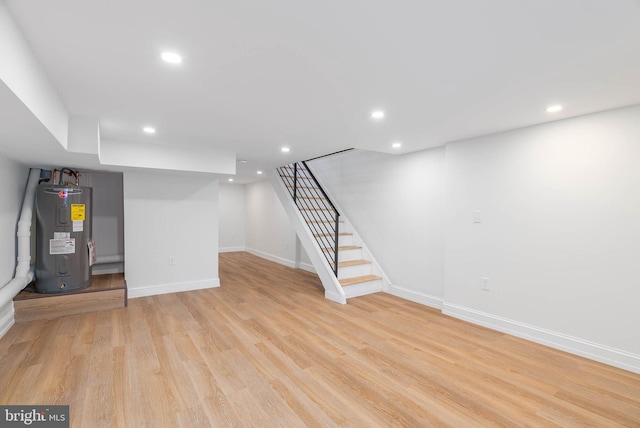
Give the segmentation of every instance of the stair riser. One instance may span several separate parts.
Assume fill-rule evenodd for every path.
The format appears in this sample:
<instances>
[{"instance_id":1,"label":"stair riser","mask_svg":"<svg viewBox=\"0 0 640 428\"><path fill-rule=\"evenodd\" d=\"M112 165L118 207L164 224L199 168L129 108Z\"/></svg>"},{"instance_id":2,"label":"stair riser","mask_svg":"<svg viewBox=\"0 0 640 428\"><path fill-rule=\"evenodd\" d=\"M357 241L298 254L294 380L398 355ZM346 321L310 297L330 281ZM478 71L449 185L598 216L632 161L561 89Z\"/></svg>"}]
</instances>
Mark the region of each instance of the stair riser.
<instances>
[{"instance_id":1,"label":"stair riser","mask_svg":"<svg viewBox=\"0 0 640 428\"><path fill-rule=\"evenodd\" d=\"M298 200L298 206L301 208L309 208L328 209L332 211L331 205L327 202L322 200L308 199L301 198L299 199Z\"/></svg>"},{"instance_id":2,"label":"stair riser","mask_svg":"<svg viewBox=\"0 0 640 428\"><path fill-rule=\"evenodd\" d=\"M324 248L326 247L329 248L333 247L333 242L334 236L324 236L320 237L314 237L321 242L320 246ZM349 246L353 245L353 238L350 234L346 236L339 236L338 246Z\"/></svg>"},{"instance_id":3,"label":"stair riser","mask_svg":"<svg viewBox=\"0 0 640 428\"><path fill-rule=\"evenodd\" d=\"M296 186L300 186L317 187L315 183L312 179L302 178L299 176L297 180ZM293 178L291 177L287 177L287 179L290 185L293 185Z\"/></svg>"},{"instance_id":4,"label":"stair riser","mask_svg":"<svg viewBox=\"0 0 640 428\"><path fill-rule=\"evenodd\" d=\"M382 280L376 280L357 284L345 286L342 287L346 295L347 299L349 298L361 296L373 293L382 291Z\"/></svg>"},{"instance_id":5,"label":"stair riser","mask_svg":"<svg viewBox=\"0 0 640 428\"><path fill-rule=\"evenodd\" d=\"M339 267L338 272L338 279L352 278L353 277L369 275L372 273L372 264L365 264L363 265L352 266L344 267Z\"/></svg>"},{"instance_id":6,"label":"stair riser","mask_svg":"<svg viewBox=\"0 0 640 428\"><path fill-rule=\"evenodd\" d=\"M322 208L312 207L299 206L298 208L304 215L308 215L310 220L327 222L332 225L334 224L334 211L330 208L326 209Z\"/></svg>"},{"instance_id":7,"label":"stair riser","mask_svg":"<svg viewBox=\"0 0 640 428\"><path fill-rule=\"evenodd\" d=\"M292 168L283 168L283 173L288 176L294 176L294 169ZM296 174L297 174L298 177L303 177L310 178L310 176L304 171L300 169L298 169Z\"/></svg>"},{"instance_id":8,"label":"stair riser","mask_svg":"<svg viewBox=\"0 0 640 428\"><path fill-rule=\"evenodd\" d=\"M339 255L338 256L340 262L345 261L358 260L362 259L362 251L361 249L357 249L355 250L347 250L339 251Z\"/></svg>"},{"instance_id":9,"label":"stair riser","mask_svg":"<svg viewBox=\"0 0 640 428\"><path fill-rule=\"evenodd\" d=\"M353 236L351 235L348 235L344 236L339 236L339 241L338 239L339 245L337 246L349 246L353 245Z\"/></svg>"}]
</instances>

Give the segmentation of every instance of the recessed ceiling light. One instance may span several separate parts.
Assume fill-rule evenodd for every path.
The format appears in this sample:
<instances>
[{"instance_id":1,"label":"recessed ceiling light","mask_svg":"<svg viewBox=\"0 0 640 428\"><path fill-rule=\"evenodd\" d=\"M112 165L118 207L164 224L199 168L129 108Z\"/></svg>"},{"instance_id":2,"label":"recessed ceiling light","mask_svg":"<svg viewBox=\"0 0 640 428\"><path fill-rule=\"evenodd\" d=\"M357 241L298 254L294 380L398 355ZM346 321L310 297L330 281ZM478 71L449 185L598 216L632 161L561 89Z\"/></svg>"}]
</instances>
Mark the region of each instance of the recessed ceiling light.
<instances>
[{"instance_id":1,"label":"recessed ceiling light","mask_svg":"<svg viewBox=\"0 0 640 428\"><path fill-rule=\"evenodd\" d=\"M179 64L182 62L182 58L178 53L169 51L164 51L166 52L162 52L161 57L165 62L172 64Z\"/></svg>"},{"instance_id":2,"label":"recessed ceiling light","mask_svg":"<svg viewBox=\"0 0 640 428\"><path fill-rule=\"evenodd\" d=\"M289 147L282 147L281 150L282 152L286 153L290 151Z\"/></svg>"},{"instance_id":3,"label":"recessed ceiling light","mask_svg":"<svg viewBox=\"0 0 640 428\"><path fill-rule=\"evenodd\" d=\"M235 180L233 178L229 178L228 180L229 182L233 182Z\"/></svg>"},{"instance_id":4,"label":"recessed ceiling light","mask_svg":"<svg viewBox=\"0 0 640 428\"><path fill-rule=\"evenodd\" d=\"M261 175L262 173L263 175L263 171L259 170L258 169L257 174Z\"/></svg>"},{"instance_id":5,"label":"recessed ceiling light","mask_svg":"<svg viewBox=\"0 0 640 428\"><path fill-rule=\"evenodd\" d=\"M156 129L148 126L143 128L143 131L148 134L154 134L156 133Z\"/></svg>"},{"instance_id":6,"label":"recessed ceiling light","mask_svg":"<svg viewBox=\"0 0 640 428\"><path fill-rule=\"evenodd\" d=\"M402 143L398 141L397 141L392 144L393 149L394 148L396 148L396 149L401 147L402 145Z\"/></svg>"},{"instance_id":7,"label":"recessed ceiling light","mask_svg":"<svg viewBox=\"0 0 640 428\"><path fill-rule=\"evenodd\" d=\"M551 105L545 109L546 112L551 113L555 113L560 111L564 108L563 107L562 105Z\"/></svg>"},{"instance_id":8,"label":"recessed ceiling light","mask_svg":"<svg viewBox=\"0 0 640 428\"><path fill-rule=\"evenodd\" d=\"M238 162L239 163L245 164L249 162L248 161L244 159L239 159Z\"/></svg>"},{"instance_id":9,"label":"recessed ceiling light","mask_svg":"<svg viewBox=\"0 0 640 428\"><path fill-rule=\"evenodd\" d=\"M385 112L381 110L376 110L371 113L371 117L376 120L379 120L385 117Z\"/></svg>"}]
</instances>

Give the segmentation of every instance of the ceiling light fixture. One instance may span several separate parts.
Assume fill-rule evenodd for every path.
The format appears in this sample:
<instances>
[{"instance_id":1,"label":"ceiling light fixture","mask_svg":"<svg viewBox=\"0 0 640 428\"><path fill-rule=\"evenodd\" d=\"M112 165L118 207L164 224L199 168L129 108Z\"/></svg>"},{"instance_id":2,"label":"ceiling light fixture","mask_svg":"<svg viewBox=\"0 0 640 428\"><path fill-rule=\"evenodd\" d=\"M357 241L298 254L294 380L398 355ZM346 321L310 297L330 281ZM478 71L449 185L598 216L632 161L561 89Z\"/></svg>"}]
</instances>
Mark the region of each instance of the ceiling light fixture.
<instances>
[{"instance_id":1,"label":"ceiling light fixture","mask_svg":"<svg viewBox=\"0 0 640 428\"><path fill-rule=\"evenodd\" d=\"M182 58L178 53L169 51L164 51L166 52L162 52L161 57L165 62L172 64L179 64L182 62Z\"/></svg>"},{"instance_id":2,"label":"ceiling light fixture","mask_svg":"<svg viewBox=\"0 0 640 428\"><path fill-rule=\"evenodd\" d=\"M282 147L281 150L282 152L286 153L290 151L289 147Z\"/></svg>"},{"instance_id":3,"label":"ceiling light fixture","mask_svg":"<svg viewBox=\"0 0 640 428\"><path fill-rule=\"evenodd\" d=\"M263 175L263 171L259 170L258 169L257 174L261 175L262 173Z\"/></svg>"},{"instance_id":4,"label":"ceiling light fixture","mask_svg":"<svg viewBox=\"0 0 640 428\"><path fill-rule=\"evenodd\" d=\"M371 118L376 119L374 120L379 120L385 117L385 112L381 110L376 110L371 113Z\"/></svg>"},{"instance_id":5,"label":"ceiling light fixture","mask_svg":"<svg viewBox=\"0 0 640 428\"><path fill-rule=\"evenodd\" d=\"M229 182L233 182L235 180L233 178L229 178L228 180Z\"/></svg>"},{"instance_id":6,"label":"ceiling light fixture","mask_svg":"<svg viewBox=\"0 0 640 428\"><path fill-rule=\"evenodd\" d=\"M402 145L402 143L398 141L397 141L392 144L392 147L396 149L401 147Z\"/></svg>"},{"instance_id":7,"label":"ceiling light fixture","mask_svg":"<svg viewBox=\"0 0 640 428\"><path fill-rule=\"evenodd\" d=\"M156 133L156 129L148 126L143 128L143 132L144 132L148 134L154 134Z\"/></svg>"},{"instance_id":8,"label":"ceiling light fixture","mask_svg":"<svg viewBox=\"0 0 640 428\"><path fill-rule=\"evenodd\" d=\"M548 113L555 113L560 111L564 108L563 107L562 105L552 105L548 107L544 110Z\"/></svg>"},{"instance_id":9,"label":"ceiling light fixture","mask_svg":"<svg viewBox=\"0 0 640 428\"><path fill-rule=\"evenodd\" d=\"M248 161L244 159L240 159L239 158L238 163L244 164L248 163Z\"/></svg>"}]
</instances>

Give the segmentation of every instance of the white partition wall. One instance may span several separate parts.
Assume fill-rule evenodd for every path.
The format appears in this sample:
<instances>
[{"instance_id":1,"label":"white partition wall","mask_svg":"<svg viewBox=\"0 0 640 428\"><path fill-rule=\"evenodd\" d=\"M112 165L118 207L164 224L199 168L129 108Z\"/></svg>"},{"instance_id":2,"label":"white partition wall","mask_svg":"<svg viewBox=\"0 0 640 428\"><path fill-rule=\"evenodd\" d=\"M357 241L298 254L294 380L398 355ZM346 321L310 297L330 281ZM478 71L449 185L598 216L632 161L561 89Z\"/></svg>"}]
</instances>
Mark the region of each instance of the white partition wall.
<instances>
[{"instance_id":1,"label":"white partition wall","mask_svg":"<svg viewBox=\"0 0 640 428\"><path fill-rule=\"evenodd\" d=\"M245 251L245 185L220 183L219 190L219 252Z\"/></svg>"},{"instance_id":2,"label":"white partition wall","mask_svg":"<svg viewBox=\"0 0 640 428\"><path fill-rule=\"evenodd\" d=\"M129 297L135 297L219 286L218 267L218 181L206 176L188 176L175 174L125 172L124 177L125 266L125 278L127 282Z\"/></svg>"},{"instance_id":3,"label":"white partition wall","mask_svg":"<svg viewBox=\"0 0 640 428\"><path fill-rule=\"evenodd\" d=\"M266 179L246 185L246 247L247 251L267 259L292 267L299 267L308 270L314 270L308 256L297 240L295 231L288 217L270 182Z\"/></svg>"}]
</instances>

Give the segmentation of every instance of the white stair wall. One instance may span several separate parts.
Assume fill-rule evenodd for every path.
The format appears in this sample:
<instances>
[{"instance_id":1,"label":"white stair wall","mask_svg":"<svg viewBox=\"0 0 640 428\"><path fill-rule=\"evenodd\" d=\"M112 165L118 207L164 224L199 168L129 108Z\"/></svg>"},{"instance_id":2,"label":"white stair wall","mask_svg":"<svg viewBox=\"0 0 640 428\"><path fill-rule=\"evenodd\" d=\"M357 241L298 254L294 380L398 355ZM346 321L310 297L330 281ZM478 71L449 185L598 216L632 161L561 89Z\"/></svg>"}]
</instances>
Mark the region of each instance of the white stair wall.
<instances>
[{"instance_id":1,"label":"white stair wall","mask_svg":"<svg viewBox=\"0 0 640 428\"><path fill-rule=\"evenodd\" d=\"M320 277L325 289L325 297L343 303L340 299L344 297L344 302L349 298L382 291L389 286L389 282L347 219L342 215L340 219L338 243L339 248L338 257L338 280L333 273L334 262L327 262L326 252L333 253L333 248L322 248L333 244L336 235L329 230L334 227L333 222L326 220L322 214L316 215L318 211L326 211L333 214L333 208L327 208L328 203L320 198L306 196L301 192L297 192L298 206L294 203L290 193L291 187L283 182L278 170L274 170L269 176L284 207L295 227L297 222L302 222L295 228ZM305 217L312 217L317 224L327 223L326 232L312 232L306 222ZM284 167L287 180L293 181L294 171L292 167ZM316 187L313 180L306 180L302 178L302 186ZM309 234L306 238L310 237L313 242L305 243L306 239L302 239L299 229ZM298 184L306 171L302 168L297 169ZM312 257L311 251L318 251L318 257ZM295 211L295 215L289 212L288 207ZM342 293L337 292L336 285ZM320 267L315 264L321 262Z\"/></svg>"},{"instance_id":2,"label":"white stair wall","mask_svg":"<svg viewBox=\"0 0 640 428\"><path fill-rule=\"evenodd\" d=\"M362 259L371 261L370 268L370 274L380 277L380 280L344 286L342 287L348 298L354 297L381 291L389 292L391 289L391 282L363 241L357 231L346 217L343 210L332 196L327 188L323 185L320 177L315 173L317 179L322 186L336 208L342 214L341 218L345 221L340 226L340 232L351 233L349 240L350 244L340 244L340 246L349 245L360 247L360 252L358 258L351 258L356 256L355 250L343 251L339 251L338 261L358 260ZM338 274L341 280L342 278L341 270L339 267ZM308 164L309 168L313 171L312 165ZM339 242L347 242L346 240Z\"/></svg>"},{"instance_id":3,"label":"white stair wall","mask_svg":"<svg viewBox=\"0 0 640 428\"><path fill-rule=\"evenodd\" d=\"M321 281L325 291L325 298L342 304L346 304L346 294L332 270L313 234L292 198L286 185L281 178L276 169L268 172L268 177L291 222Z\"/></svg>"}]
</instances>

